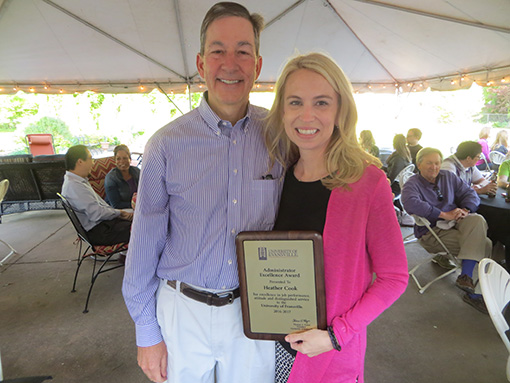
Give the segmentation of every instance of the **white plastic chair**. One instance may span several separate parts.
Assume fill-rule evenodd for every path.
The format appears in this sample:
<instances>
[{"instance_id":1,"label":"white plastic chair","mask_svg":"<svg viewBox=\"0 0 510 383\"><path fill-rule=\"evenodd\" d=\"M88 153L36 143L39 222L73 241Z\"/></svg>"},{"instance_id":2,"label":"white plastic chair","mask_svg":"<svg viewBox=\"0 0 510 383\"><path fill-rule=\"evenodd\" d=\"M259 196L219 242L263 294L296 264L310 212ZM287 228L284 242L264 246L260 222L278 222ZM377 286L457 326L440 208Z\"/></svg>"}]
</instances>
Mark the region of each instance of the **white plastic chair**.
<instances>
[{"instance_id":1,"label":"white plastic chair","mask_svg":"<svg viewBox=\"0 0 510 383\"><path fill-rule=\"evenodd\" d=\"M460 264L458 260L453 256L446 246L441 240L431 227L429 222L426 218L415 215L413 215L415 222L418 226L425 226L440 244L444 250L444 252L439 252L434 254L434 256L439 255L443 255L447 257L455 266L454 268L442 274L424 285L423 286L414 273L423 265L432 262L433 257L421 263L420 263L414 267L409 271L409 275L413 278L418 288L420 293L422 294L434 283L439 280L444 278L460 269Z\"/></svg>"},{"instance_id":2,"label":"white plastic chair","mask_svg":"<svg viewBox=\"0 0 510 383\"><path fill-rule=\"evenodd\" d=\"M505 269L492 259L484 258L479 263L479 279L483 297L488 311L492 321L497 331L510 354L510 330L509 325L504 316L503 312L505 308L510 301L510 275ZM510 355L506 367L506 372L507 380L510 381Z\"/></svg>"},{"instance_id":3,"label":"white plastic chair","mask_svg":"<svg viewBox=\"0 0 510 383\"><path fill-rule=\"evenodd\" d=\"M399 172L395 179L399 184L401 189L410 177L414 175L415 164L410 164L407 166ZM414 234L410 234L403 238L403 240L404 244L405 244L417 241L417 240L414 236ZM398 200L401 198L401 194L396 197L395 197L394 201ZM401 214L407 214L404 209ZM406 217L410 218L411 216L407 215ZM414 223L410 222L409 224L411 225Z\"/></svg>"},{"instance_id":4,"label":"white plastic chair","mask_svg":"<svg viewBox=\"0 0 510 383\"><path fill-rule=\"evenodd\" d=\"M7 179L3 179L5 180L0 181L0 203L2 202L6 194L9 187L9 182ZM0 238L0 242L10 249L11 250L9 254L3 258L0 262L0 266L3 266L3 264L8 258L17 253L15 249L12 246L1 239Z\"/></svg>"},{"instance_id":5,"label":"white plastic chair","mask_svg":"<svg viewBox=\"0 0 510 383\"><path fill-rule=\"evenodd\" d=\"M491 151L489 154L489 158L491 162L497 165L501 165L505 158L505 155L502 153L498 151Z\"/></svg>"},{"instance_id":6,"label":"white plastic chair","mask_svg":"<svg viewBox=\"0 0 510 383\"><path fill-rule=\"evenodd\" d=\"M395 179L399 182L401 189L405 183L410 177L414 175L415 164L410 164L407 166L399 172Z\"/></svg>"}]
</instances>

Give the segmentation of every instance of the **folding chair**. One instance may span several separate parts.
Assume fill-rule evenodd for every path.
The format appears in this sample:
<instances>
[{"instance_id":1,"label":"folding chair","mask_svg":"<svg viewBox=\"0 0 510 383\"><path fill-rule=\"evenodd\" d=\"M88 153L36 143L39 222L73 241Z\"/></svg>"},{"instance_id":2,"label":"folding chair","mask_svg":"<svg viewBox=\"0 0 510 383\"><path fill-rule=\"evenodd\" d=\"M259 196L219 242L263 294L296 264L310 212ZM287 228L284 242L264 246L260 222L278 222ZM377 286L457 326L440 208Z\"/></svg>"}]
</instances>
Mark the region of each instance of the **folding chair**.
<instances>
[{"instance_id":1,"label":"folding chair","mask_svg":"<svg viewBox=\"0 0 510 383\"><path fill-rule=\"evenodd\" d=\"M79 248L76 273L74 278L72 292L76 292L76 283L80 267L84 259L88 257L92 258L94 262L91 281L84 310L83 313L87 313L91 292L98 276L103 273L124 266L124 264L119 264L110 267L106 267L112 256L128 249L128 243L117 243L119 244L105 246L101 245L93 245L89 239L87 233L83 227L71 205L69 203L66 198L59 193L57 193L61 200L64 208L78 235ZM97 263L101 263L97 271L96 270ZM86 247L82 253L82 250L84 243ZM103 257L103 261L99 259ZM92 249L92 252L87 252Z\"/></svg>"},{"instance_id":2,"label":"folding chair","mask_svg":"<svg viewBox=\"0 0 510 383\"><path fill-rule=\"evenodd\" d=\"M429 222L426 218L415 215L413 215L415 221L418 226L425 226L429 231L435 238L439 243L444 250L444 252L439 252L433 255L443 255L447 257L455 266L454 268L440 275L434 279L422 286L415 274L418 269L423 265L432 262L433 257L417 265L409 271L409 275L413 278L418 288L420 293L422 294L435 282L446 277L461 268L460 263L451 253L446 246L441 240L431 227Z\"/></svg>"},{"instance_id":3,"label":"folding chair","mask_svg":"<svg viewBox=\"0 0 510 383\"><path fill-rule=\"evenodd\" d=\"M507 319L504 317L509 317L508 303L510 302L510 275L505 269L492 259L484 258L479 263L479 279L483 297L488 311L492 321L497 331L510 354L510 328ZM510 381L510 355L506 367L506 372L507 380Z\"/></svg>"},{"instance_id":4,"label":"folding chair","mask_svg":"<svg viewBox=\"0 0 510 383\"><path fill-rule=\"evenodd\" d=\"M501 165L505 158L505 155L502 153L498 151L492 151L489 153L489 157L490 161L496 165Z\"/></svg>"},{"instance_id":5,"label":"folding chair","mask_svg":"<svg viewBox=\"0 0 510 383\"><path fill-rule=\"evenodd\" d=\"M1 181L0 182L0 205L3 200L5 196L7 193L9 186L9 180L5 179ZM15 249L9 244L1 239L0 238L0 242L10 249L10 251L0 262L0 266L3 266L3 263L9 258L13 255L17 253Z\"/></svg>"}]
</instances>

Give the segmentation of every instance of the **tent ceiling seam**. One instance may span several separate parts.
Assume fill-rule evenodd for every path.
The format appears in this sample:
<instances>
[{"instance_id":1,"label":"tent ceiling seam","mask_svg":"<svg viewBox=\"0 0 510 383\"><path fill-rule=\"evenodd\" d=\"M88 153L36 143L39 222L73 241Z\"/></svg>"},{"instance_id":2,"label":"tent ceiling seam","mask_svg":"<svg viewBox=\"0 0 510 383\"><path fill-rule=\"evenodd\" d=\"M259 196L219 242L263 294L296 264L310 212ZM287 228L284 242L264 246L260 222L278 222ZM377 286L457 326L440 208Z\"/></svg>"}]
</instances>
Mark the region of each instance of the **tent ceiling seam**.
<instances>
[{"instance_id":1,"label":"tent ceiling seam","mask_svg":"<svg viewBox=\"0 0 510 383\"><path fill-rule=\"evenodd\" d=\"M143 58L164 69L174 74L183 79L185 79L185 77L168 67L134 48L90 23L69 11L50 0L41 0L45 3L51 6L70 17L90 28L111 40Z\"/></svg>"},{"instance_id":2,"label":"tent ceiling seam","mask_svg":"<svg viewBox=\"0 0 510 383\"><path fill-rule=\"evenodd\" d=\"M174 0L174 4L177 24L178 31L179 35L179 39L181 48L181 52L183 60L186 81L189 81L189 77L188 66L186 51L184 41L184 37L183 33L182 26L181 14L179 6L179 0Z\"/></svg>"},{"instance_id":3,"label":"tent ceiling seam","mask_svg":"<svg viewBox=\"0 0 510 383\"><path fill-rule=\"evenodd\" d=\"M271 26L273 24L278 21L282 18L288 13L295 9L298 6L306 1L307 0L299 0L287 8L275 17L272 20L265 24L265 26L264 30Z\"/></svg>"},{"instance_id":4,"label":"tent ceiling seam","mask_svg":"<svg viewBox=\"0 0 510 383\"><path fill-rule=\"evenodd\" d=\"M5 13L7 9L12 1L13 0L0 0L0 21L1 19Z\"/></svg>"},{"instance_id":5,"label":"tent ceiling seam","mask_svg":"<svg viewBox=\"0 0 510 383\"><path fill-rule=\"evenodd\" d=\"M398 82L395 77L382 63L371 50L357 34L340 14L337 10L331 3L329 0L325 0L328 6L345 25L351 32L355 37L363 46L372 57L390 77L396 82Z\"/></svg>"},{"instance_id":6,"label":"tent ceiling seam","mask_svg":"<svg viewBox=\"0 0 510 383\"><path fill-rule=\"evenodd\" d=\"M474 27L506 33L510 33L510 28L508 28L492 25L461 19L456 18L439 14L432 13L410 8L407 8L387 3L371 0L353 0L361 3L365 3L369 5L373 5L387 8L395 10L414 14L418 15L437 19L445 21L457 23L469 26Z\"/></svg>"}]
</instances>

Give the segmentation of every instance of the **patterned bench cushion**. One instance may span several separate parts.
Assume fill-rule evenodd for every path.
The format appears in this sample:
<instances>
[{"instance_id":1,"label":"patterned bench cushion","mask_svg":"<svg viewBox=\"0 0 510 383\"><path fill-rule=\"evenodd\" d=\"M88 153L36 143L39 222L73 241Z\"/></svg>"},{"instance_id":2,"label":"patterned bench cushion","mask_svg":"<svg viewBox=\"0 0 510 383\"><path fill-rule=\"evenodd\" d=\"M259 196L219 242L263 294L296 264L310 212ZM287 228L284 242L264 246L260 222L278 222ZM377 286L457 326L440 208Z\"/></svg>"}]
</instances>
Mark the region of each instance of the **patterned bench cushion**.
<instances>
[{"instance_id":1,"label":"patterned bench cushion","mask_svg":"<svg viewBox=\"0 0 510 383\"><path fill-rule=\"evenodd\" d=\"M94 162L89 179L89 181L94 191L104 199L105 197L105 190L104 183L106 175L116 166L115 161L113 157L107 157L103 158L95 159Z\"/></svg>"}]
</instances>

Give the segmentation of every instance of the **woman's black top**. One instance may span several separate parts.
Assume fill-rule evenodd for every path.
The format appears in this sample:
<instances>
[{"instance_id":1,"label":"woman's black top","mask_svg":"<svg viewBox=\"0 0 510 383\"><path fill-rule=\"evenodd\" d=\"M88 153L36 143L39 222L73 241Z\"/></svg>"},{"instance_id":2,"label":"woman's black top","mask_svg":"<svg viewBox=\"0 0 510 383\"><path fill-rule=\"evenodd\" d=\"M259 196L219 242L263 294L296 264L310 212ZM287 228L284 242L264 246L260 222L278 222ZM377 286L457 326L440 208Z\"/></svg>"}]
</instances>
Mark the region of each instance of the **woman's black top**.
<instances>
[{"instance_id":1,"label":"woman's black top","mask_svg":"<svg viewBox=\"0 0 510 383\"><path fill-rule=\"evenodd\" d=\"M312 182L300 182L294 175L294 169L293 167L287 171L284 182L278 214L273 230L311 230L323 233L326 217L326 213L331 191L324 186L320 180ZM289 343L282 341L281 344L288 352L295 356L297 352L291 348Z\"/></svg>"}]
</instances>

